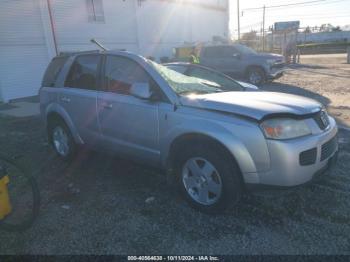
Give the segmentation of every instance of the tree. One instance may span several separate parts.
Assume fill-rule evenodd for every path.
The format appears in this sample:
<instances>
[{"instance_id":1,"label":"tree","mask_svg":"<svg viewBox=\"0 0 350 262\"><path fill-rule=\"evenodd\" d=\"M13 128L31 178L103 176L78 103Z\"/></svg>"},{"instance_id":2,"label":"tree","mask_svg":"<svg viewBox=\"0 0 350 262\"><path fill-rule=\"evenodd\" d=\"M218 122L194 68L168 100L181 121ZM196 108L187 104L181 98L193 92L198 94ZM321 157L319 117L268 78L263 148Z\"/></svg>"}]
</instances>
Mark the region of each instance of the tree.
<instances>
[{"instance_id":1,"label":"tree","mask_svg":"<svg viewBox=\"0 0 350 262\"><path fill-rule=\"evenodd\" d=\"M327 23L329 24L323 24L320 26L318 31L321 32L337 32L342 31L340 27L341 26L332 26L334 25Z\"/></svg>"},{"instance_id":2,"label":"tree","mask_svg":"<svg viewBox=\"0 0 350 262\"><path fill-rule=\"evenodd\" d=\"M332 32L339 32L343 30L339 27L341 26L337 26L332 28Z\"/></svg>"},{"instance_id":3,"label":"tree","mask_svg":"<svg viewBox=\"0 0 350 262\"><path fill-rule=\"evenodd\" d=\"M319 32L329 32L333 31L334 27L334 26L328 23L329 24L322 24L319 29Z\"/></svg>"}]
</instances>

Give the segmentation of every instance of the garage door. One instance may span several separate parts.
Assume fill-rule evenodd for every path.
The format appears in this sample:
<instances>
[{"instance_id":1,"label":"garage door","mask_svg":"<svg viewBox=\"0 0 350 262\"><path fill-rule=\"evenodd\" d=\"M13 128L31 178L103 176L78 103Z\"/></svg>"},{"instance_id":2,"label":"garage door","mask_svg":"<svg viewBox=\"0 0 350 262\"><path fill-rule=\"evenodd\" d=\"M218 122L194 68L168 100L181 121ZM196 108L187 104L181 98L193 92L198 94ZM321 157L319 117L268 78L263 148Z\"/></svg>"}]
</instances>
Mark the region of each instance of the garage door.
<instances>
[{"instance_id":1,"label":"garage door","mask_svg":"<svg viewBox=\"0 0 350 262\"><path fill-rule=\"evenodd\" d=\"M49 61L48 52L46 45L40 11L39 0L4 0L0 2L0 96L0 100L4 101L29 96L37 95L43 73Z\"/></svg>"}]
</instances>

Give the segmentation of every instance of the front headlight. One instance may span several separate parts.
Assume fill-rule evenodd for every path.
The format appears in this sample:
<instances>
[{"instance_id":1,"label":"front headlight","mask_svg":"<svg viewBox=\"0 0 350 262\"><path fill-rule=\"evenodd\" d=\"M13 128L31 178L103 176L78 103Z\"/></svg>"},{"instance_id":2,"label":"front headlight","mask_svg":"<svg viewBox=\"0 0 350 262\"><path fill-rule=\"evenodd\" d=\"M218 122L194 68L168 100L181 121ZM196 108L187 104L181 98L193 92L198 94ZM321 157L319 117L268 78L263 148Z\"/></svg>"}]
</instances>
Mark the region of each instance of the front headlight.
<instances>
[{"instance_id":1,"label":"front headlight","mask_svg":"<svg viewBox=\"0 0 350 262\"><path fill-rule=\"evenodd\" d=\"M275 118L273 119L269 119L265 121L261 124L261 127L264 132L266 137L268 138L275 139L288 139L300 137L305 136L311 134L311 131L307 124L306 124L304 120L299 120L287 118Z\"/></svg>"}]
</instances>

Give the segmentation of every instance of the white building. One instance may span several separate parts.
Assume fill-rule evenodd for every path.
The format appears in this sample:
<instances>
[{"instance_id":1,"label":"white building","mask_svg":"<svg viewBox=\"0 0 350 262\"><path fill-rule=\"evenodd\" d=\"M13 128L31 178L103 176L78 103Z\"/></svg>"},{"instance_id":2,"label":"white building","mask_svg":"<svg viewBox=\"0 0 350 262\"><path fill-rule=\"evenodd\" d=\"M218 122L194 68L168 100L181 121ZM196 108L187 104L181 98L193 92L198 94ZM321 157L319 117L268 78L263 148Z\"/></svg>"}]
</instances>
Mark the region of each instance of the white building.
<instances>
[{"instance_id":1,"label":"white building","mask_svg":"<svg viewBox=\"0 0 350 262\"><path fill-rule=\"evenodd\" d=\"M186 42L202 42L211 41L213 36L228 37L229 27L229 0L0 0L0 101L8 101L16 98L37 95L44 70L53 56L60 52L97 49L89 40L94 37L110 49L123 49L158 58L162 56L171 56L173 47L179 46Z\"/></svg>"}]
</instances>

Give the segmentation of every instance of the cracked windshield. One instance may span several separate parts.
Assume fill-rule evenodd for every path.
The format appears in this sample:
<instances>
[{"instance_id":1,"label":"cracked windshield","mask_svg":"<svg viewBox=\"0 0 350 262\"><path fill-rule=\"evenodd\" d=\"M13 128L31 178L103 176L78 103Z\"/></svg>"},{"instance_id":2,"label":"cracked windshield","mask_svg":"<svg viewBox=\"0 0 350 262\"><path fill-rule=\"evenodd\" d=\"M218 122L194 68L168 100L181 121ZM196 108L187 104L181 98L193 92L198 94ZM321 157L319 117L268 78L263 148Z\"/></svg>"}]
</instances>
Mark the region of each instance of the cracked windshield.
<instances>
[{"instance_id":1,"label":"cracked windshield","mask_svg":"<svg viewBox=\"0 0 350 262\"><path fill-rule=\"evenodd\" d=\"M181 95L198 94L203 94L219 92L225 92L218 83L213 82L203 79L194 77L190 77L183 74L177 72L159 64L151 61L149 62L159 73L168 83L171 87L176 93Z\"/></svg>"}]
</instances>

